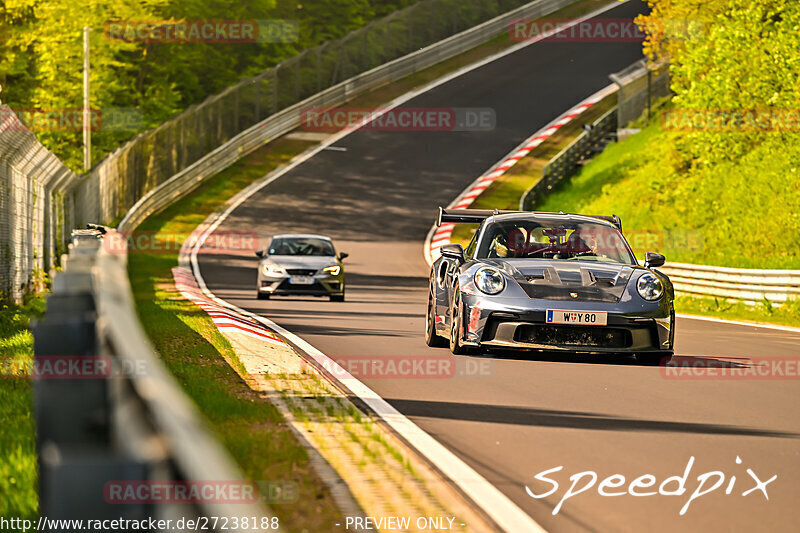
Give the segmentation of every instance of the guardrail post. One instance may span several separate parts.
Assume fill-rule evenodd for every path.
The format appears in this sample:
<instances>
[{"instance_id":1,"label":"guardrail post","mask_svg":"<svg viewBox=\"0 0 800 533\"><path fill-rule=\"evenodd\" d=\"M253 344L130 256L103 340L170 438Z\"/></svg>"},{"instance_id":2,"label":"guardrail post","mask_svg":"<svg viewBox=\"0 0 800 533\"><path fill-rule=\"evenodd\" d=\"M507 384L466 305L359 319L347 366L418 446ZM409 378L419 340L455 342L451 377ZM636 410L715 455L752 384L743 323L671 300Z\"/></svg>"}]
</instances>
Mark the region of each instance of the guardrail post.
<instances>
[{"instance_id":1,"label":"guardrail post","mask_svg":"<svg viewBox=\"0 0 800 533\"><path fill-rule=\"evenodd\" d=\"M278 63L272 70L272 114L277 113L278 109L278 90L279 86L278 75L278 71L281 66L281 63Z\"/></svg>"},{"instance_id":2,"label":"guardrail post","mask_svg":"<svg viewBox=\"0 0 800 533\"><path fill-rule=\"evenodd\" d=\"M239 131L240 107L240 94L241 86L237 86L237 87L234 91L234 111L233 115L234 121L234 131L237 132Z\"/></svg>"},{"instance_id":3,"label":"guardrail post","mask_svg":"<svg viewBox=\"0 0 800 533\"><path fill-rule=\"evenodd\" d=\"M294 62L295 64L295 92L294 103L299 102L300 98L301 88L300 89L301 81L300 70L302 57L306 54L304 53L299 56L297 56Z\"/></svg>"},{"instance_id":4,"label":"guardrail post","mask_svg":"<svg viewBox=\"0 0 800 533\"><path fill-rule=\"evenodd\" d=\"M315 48L316 62L316 70L317 88L317 92L321 92L322 88L322 49L324 45L320 45Z\"/></svg>"},{"instance_id":5,"label":"guardrail post","mask_svg":"<svg viewBox=\"0 0 800 533\"><path fill-rule=\"evenodd\" d=\"M261 77L253 78L254 88L254 103L255 107L254 112L255 121L257 124L261 120L260 116L261 98L261 83L263 79Z\"/></svg>"}]
</instances>

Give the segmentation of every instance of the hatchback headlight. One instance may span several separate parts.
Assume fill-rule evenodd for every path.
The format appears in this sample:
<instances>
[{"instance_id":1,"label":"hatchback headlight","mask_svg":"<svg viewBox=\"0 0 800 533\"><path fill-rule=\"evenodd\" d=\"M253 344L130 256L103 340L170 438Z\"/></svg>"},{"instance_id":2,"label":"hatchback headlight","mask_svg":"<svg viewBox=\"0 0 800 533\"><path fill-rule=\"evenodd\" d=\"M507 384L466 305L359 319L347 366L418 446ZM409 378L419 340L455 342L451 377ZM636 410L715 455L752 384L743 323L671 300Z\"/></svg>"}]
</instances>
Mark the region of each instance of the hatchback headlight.
<instances>
[{"instance_id":1,"label":"hatchback headlight","mask_svg":"<svg viewBox=\"0 0 800 533\"><path fill-rule=\"evenodd\" d=\"M341 271L341 266L337 265L333 265L323 269L323 272L329 275L334 276L338 276Z\"/></svg>"},{"instance_id":2,"label":"hatchback headlight","mask_svg":"<svg viewBox=\"0 0 800 533\"><path fill-rule=\"evenodd\" d=\"M663 284L653 273L645 273L638 278L637 285L637 290L640 296L644 299L650 301L658 300L663 294Z\"/></svg>"},{"instance_id":3,"label":"hatchback headlight","mask_svg":"<svg viewBox=\"0 0 800 533\"><path fill-rule=\"evenodd\" d=\"M265 264L262 269L265 276L282 276L286 275L285 269L277 265L271 264Z\"/></svg>"},{"instance_id":4,"label":"hatchback headlight","mask_svg":"<svg viewBox=\"0 0 800 533\"><path fill-rule=\"evenodd\" d=\"M505 279L499 271L491 267L481 267L474 275L474 281L477 288L484 293L492 295L497 294L503 290L505 286Z\"/></svg>"}]
</instances>

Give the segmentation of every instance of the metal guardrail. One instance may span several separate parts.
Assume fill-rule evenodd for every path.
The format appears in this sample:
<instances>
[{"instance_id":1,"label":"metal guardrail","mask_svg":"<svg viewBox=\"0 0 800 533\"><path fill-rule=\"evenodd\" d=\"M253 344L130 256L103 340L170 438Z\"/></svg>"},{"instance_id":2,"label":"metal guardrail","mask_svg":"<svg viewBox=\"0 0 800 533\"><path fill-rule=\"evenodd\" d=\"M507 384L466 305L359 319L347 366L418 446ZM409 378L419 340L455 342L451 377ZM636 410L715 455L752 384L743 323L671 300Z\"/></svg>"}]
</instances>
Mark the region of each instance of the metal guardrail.
<instances>
[{"instance_id":1,"label":"metal guardrail","mask_svg":"<svg viewBox=\"0 0 800 533\"><path fill-rule=\"evenodd\" d=\"M547 193L563 180L577 173L582 163L602 151L611 140L609 136L615 132L617 127L616 116L616 107L603 115L594 122L566 147L550 160L542 170L542 178L527 189L520 200L520 210L532 210L538 198Z\"/></svg>"},{"instance_id":2,"label":"metal guardrail","mask_svg":"<svg viewBox=\"0 0 800 533\"><path fill-rule=\"evenodd\" d=\"M196 409L160 361L141 328L135 312L126 267L125 240L112 231L81 230L73 233L69 256L64 259L64 270L55 276L44 319L34 326L35 352L35 410L39 467L40 515L53 519L168 519L208 517L267 517L266 509L254 503L220 503L213 498L187 503L154 503L149 500L131 504L109 502L108 483L130 481L147 483L220 482L233 485L243 479L233 461L200 420ZM59 364L69 373L46 373ZM222 524L210 520L207 525L212 530L221 530Z\"/></svg>"},{"instance_id":3,"label":"metal guardrail","mask_svg":"<svg viewBox=\"0 0 800 533\"><path fill-rule=\"evenodd\" d=\"M753 302L768 300L773 303L783 303L790 299L800 299L800 270L775 270L741 269L679 263L668 263L659 269L670 277L677 292L702 296L709 296Z\"/></svg>"},{"instance_id":4,"label":"metal guardrail","mask_svg":"<svg viewBox=\"0 0 800 533\"><path fill-rule=\"evenodd\" d=\"M356 96L420 71L471 49L508 30L510 24L514 19L542 17L574 2L574 0L537 0L479 25L404 56L355 76L298 103L256 124L173 176L141 198L127 213L119 225L120 230L132 230L145 219L191 191L205 180L275 137L282 135L300 126L303 111L312 108L329 108L343 104Z\"/></svg>"}]
</instances>

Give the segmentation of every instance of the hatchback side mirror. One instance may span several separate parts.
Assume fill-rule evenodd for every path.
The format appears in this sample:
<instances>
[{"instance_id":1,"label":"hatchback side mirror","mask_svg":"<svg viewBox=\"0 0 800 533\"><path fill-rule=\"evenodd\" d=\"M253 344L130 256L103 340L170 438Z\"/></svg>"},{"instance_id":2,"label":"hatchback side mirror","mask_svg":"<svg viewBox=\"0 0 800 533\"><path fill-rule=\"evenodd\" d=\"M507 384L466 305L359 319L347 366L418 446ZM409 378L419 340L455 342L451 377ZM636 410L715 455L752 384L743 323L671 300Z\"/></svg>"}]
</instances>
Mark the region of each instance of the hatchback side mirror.
<instances>
[{"instance_id":1,"label":"hatchback side mirror","mask_svg":"<svg viewBox=\"0 0 800 533\"><path fill-rule=\"evenodd\" d=\"M457 260L460 264L465 262L464 250L460 244L446 244L440 248L440 252L442 256L447 258Z\"/></svg>"},{"instance_id":2,"label":"hatchback side mirror","mask_svg":"<svg viewBox=\"0 0 800 533\"><path fill-rule=\"evenodd\" d=\"M339 255L340 262L341 260L342 262L345 258L349 257L349 254L345 252L341 252Z\"/></svg>"},{"instance_id":3,"label":"hatchback side mirror","mask_svg":"<svg viewBox=\"0 0 800 533\"><path fill-rule=\"evenodd\" d=\"M665 264L665 258L663 255L653 252L646 252L645 259L644 268L654 268L662 266Z\"/></svg>"},{"instance_id":4,"label":"hatchback side mirror","mask_svg":"<svg viewBox=\"0 0 800 533\"><path fill-rule=\"evenodd\" d=\"M264 252L263 250L259 250L255 252L255 255L260 258L263 258L264 254Z\"/></svg>"}]
</instances>

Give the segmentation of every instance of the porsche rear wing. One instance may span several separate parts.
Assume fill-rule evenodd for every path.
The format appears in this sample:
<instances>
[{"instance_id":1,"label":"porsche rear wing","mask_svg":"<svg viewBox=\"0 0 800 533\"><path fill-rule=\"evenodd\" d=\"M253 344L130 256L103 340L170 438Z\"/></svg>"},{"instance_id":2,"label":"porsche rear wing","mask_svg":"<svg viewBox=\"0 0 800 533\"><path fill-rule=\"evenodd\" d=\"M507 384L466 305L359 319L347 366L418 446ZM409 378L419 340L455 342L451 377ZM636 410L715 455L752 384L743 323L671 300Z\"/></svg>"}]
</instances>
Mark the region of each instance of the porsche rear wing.
<instances>
[{"instance_id":1,"label":"porsche rear wing","mask_svg":"<svg viewBox=\"0 0 800 533\"><path fill-rule=\"evenodd\" d=\"M446 209L439 207L437 222L437 227L444 223L479 223L491 216L500 214L523 213L557 215L567 215L571 213L565 213L525 211L499 210L457 209ZM616 215L607 216L599 215L579 215L603 220L611 223L622 232L622 226L621 219Z\"/></svg>"}]
</instances>

